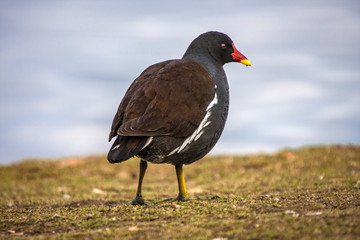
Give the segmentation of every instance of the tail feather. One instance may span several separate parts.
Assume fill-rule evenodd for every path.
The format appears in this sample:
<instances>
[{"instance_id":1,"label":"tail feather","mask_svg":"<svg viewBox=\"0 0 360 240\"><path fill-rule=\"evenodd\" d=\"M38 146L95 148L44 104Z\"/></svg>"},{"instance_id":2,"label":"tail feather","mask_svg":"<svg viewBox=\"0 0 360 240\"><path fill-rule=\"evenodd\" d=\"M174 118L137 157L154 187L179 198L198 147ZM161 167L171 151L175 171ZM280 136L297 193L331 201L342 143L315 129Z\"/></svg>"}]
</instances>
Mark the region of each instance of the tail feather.
<instances>
[{"instance_id":1,"label":"tail feather","mask_svg":"<svg viewBox=\"0 0 360 240\"><path fill-rule=\"evenodd\" d=\"M125 161L134 156L141 151L148 142L148 137L138 137L122 136L118 136L112 146L107 156L109 162L112 163L119 163Z\"/></svg>"}]
</instances>

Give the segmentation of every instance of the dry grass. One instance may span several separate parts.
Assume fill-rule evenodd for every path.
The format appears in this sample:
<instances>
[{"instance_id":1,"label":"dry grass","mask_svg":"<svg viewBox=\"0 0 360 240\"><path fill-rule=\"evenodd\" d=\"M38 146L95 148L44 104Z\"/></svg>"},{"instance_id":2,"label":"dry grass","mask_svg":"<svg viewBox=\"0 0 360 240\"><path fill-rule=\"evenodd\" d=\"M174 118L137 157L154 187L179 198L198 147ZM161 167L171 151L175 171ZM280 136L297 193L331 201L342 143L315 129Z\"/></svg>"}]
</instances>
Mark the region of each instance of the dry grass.
<instances>
[{"instance_id":1,"label":"dry grass","mask_svg":"<svg viewBox=\"0 0 360 240\"><path fill-rule=\"evenodd\" d=\"M0 167L0 231L0 238L56 239L60 238L73 239L93 238L126 239L318 239L360 239L360 146L326 146L304 148L299 150L285 150L274 155L230 156L207 157L198 162L184 168L185 176L190 196L204 196L216 194L221 198L210 200L194 200L182 203L159 202L159 200L177 196L177 186L174 167L170 165L149 165L145 178L143 191L145 199L149 201L148 206L133 206L125 204L135 196L138 171L138 160L133 159L118 165L110 165L104 156L53 161L29 161L7 166Z\"/></svg>"}]
</instances>

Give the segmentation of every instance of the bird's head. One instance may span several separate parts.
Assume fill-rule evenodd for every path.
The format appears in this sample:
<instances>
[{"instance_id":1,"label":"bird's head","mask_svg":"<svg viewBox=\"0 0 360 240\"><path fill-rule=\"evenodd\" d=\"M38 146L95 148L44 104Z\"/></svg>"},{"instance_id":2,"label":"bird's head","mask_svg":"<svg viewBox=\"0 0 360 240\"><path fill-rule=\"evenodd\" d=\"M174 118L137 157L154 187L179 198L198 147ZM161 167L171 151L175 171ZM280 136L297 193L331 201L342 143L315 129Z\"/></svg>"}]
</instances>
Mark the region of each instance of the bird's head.
<instances>
[{"instance_id":1,"label":"bird's head","mask_svg":"<svg viewBox=\"0 0 360 240\"><path fill-rule=\"evenodd\" d=\"M247 66L251 66L250 61L241 53L237 50L232 40L226 34L219 32L214 31L210 31L202 34L193 41L190 45L188 50L195 52L199 54L210 54L213 59L220 64L223 65L230 62L239 62Z\"/></svg>"}]
</instances>

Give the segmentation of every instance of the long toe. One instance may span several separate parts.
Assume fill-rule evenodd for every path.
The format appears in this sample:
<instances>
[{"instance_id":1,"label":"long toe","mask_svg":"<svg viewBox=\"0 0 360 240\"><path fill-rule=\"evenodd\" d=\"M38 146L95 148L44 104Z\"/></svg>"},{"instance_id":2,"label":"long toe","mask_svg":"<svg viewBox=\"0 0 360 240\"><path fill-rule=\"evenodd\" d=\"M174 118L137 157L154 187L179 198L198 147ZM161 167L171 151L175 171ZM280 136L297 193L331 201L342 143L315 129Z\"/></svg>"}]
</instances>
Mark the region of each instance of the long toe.
<instances>
[{"instance_id":1,"label":"long toe","mask_svg":"<svg viewBox=\"0 0 360 240\"><path fill-rule=\"evenodd\" d=\"M201 200L207 200L220 199L220 196L216 195L210 195L206 196L195 196L196 199Z\"/></svg>"},{"instance_id":2,"label":"long toe","mask_svg":"<svg viewBox=\"0 0 360 240\"><path fill-rule=\"evenodd\" d=\"M157 203L172 202L182 202L194 200L211 200L220 199L220 196L216 195L210 195L206 196L196 196L189 198L191 197L184 198L186 197L179 196L175 198L168 198L160 201Z\"/></svg>"},{"instance_id":3,"label":"long toe","mask_svg":"<svg viewBox=\"0 0 360 240\"><path fill-rule=\"evenodd\" d=\"M160 201L157 203L172 202L184 202L192 199L188 198L180 198L179 196L175 198L168 198Z\"/></svg>"}]
</instances>

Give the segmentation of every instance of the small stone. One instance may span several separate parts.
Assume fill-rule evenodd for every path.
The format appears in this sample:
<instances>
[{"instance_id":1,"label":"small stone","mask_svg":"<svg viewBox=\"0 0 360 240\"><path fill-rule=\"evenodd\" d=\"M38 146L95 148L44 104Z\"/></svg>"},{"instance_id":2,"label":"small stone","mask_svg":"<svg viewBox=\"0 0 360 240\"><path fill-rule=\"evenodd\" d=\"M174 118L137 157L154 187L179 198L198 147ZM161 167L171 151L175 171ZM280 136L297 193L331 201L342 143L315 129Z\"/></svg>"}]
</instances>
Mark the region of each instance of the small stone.
<instances>
[{"instance_id":1,"label":"small stone","mask_svg":"<svg viewBox=\"0 0 360 240\"><path fill-rule=\"evenodd\" d=\"M180 205L176 204L177 203L173 203L172 202L171 207L177 209L175 208L180 208Z\"/></svg>"},{"instance_id":2,"label":"small stone","mask_svg":"<svg viewBox=\"0 0 360 240\"><path fill-rule=\"evenodd\" d=\"M17 232L14 230L8 230L8 233L13 235L20 236L24 235L24 233L22 232Z\"/></svg>"},{"instance_id":3,"label":"small stone","mask_svg":"<svg viewBox=\"0 0 360 240\"><path fill-rule=\"evenodd\" d=\"M93 188L92 191L94 194L104 194L106 193L102 190L97 188Z\"/></svg>"},{"instance_id":4,"label":"small stone","mask_svg":"<svg viewBox=\"0 0 360 240\"><path fill-rule=\"evenodd\" d=\"M66 194L64 194L63 197L65 199L70 199L70 195Z\"/></svg>"},{"instance_id":5,"label":"small stone","mask_svg":"<svg viewBox=\"0 0 360 240\"><path fill-rule=\"evenodd\" d=\"M285 214L290 214L294 217L298 217L299 215L300 214L292 210L287 210L286 209Z\"/></svg>"},{"instance_id":6,"label":"small stone","mask_svg":"<svg viewBox=\"0 0 360 240\"><path fill-rule=\"evenodd\" d=\"M322 215L322 212L309 212L304 214L307 216L317 216Z\"/></svg>"},{"instance_id":7,"label":"small stone","mask_svg":"<svg viewBox=\"0 0 360 240\"><path fill-rule=\"evenodd\" d=\"M138 227L136 226L132 226L131 228L130 226L128 230L131 231L137 231L138 229Z\"/></svg>"}]
</instances>

